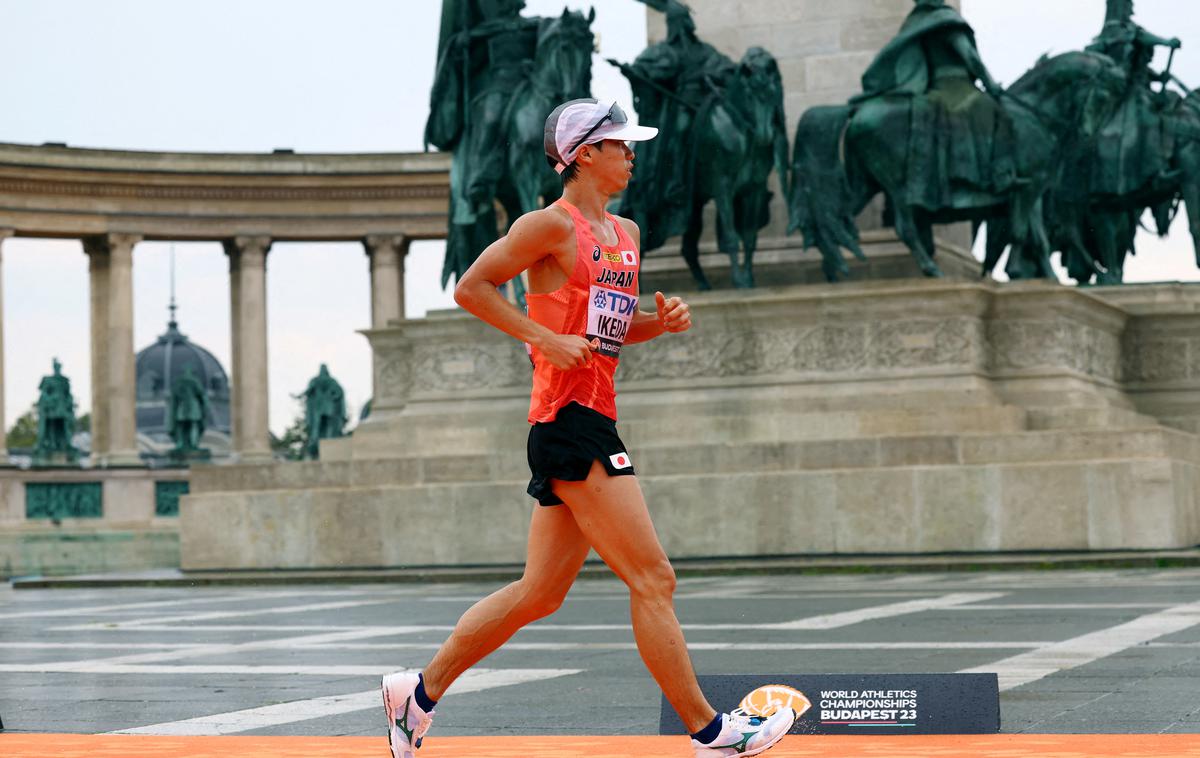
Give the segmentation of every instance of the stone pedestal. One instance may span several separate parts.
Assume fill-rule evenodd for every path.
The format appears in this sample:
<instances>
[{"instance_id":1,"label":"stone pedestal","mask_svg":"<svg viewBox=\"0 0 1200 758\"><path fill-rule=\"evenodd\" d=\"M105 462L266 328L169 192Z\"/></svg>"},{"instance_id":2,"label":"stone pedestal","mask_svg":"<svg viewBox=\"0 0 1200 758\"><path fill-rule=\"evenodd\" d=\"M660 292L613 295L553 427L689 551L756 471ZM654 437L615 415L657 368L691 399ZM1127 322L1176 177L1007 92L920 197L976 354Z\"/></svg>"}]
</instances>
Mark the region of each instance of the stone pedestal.
<instances>
[{"instance_id":1,"label":"stone pedestal","mask_svg":"<svg viewBox=\"0 0 1200 758\"><path fill-rule=\"evenodd\" d=\"M133 344L133 312L132 251L140 236L129 234L108 234L83 239L84 249L89 258L92 355L92 461L96 466L136 466L142 464L137 451L135 405L136 392L135 355Z\"/></svg>"},{"instance_id":2,"label":"stone pedestal","mask_svg":"<svg viewBox=\"0 0 1200 758\"><path fill-rule=\"evenodd\" d=\"M1170 548L1200 543L1200 437L1181 428L1200 414L1200 380L1155 338L1191 355L1200 286L1139 287L1136 295L1029 282L1006 284L921 279L705 293L691 298L697 328L628 348L618 371L620 430L639 473L659 534L672 558L827 553L891 553ZM468 315L451 313L368 331L376 357L376 414L313 463L197 469L181 509L181 552L184 569L431 565L521 562L532 502L524 493L530 365L521 345ZM1178 320L1177 332L1159 322Z\"/></svg>"},{"instance_id":3,"label":"stone pedestal","mask_svg":"<svg viewBox=\"0 0 1200 758\"><path fill-rule=\"evenodd\" d=\"M826 283L819 253L815 249L803 250L800 236L764 240L755 255L753 269L758 286L779 286ZM917 278L923 276L909 250L890 230L880 229L861 233L861 246L868 260L862 262L846 251L850 282ZM673 243L644 257L640 276L642 293L650 293L659 290L669 293L695 292L696 285L679 251L678 244ZM936 260L946 278L971 281L980 279L981 266L968 249L950 244L944 238L938 238ZM717 290L733 288L729 257L717 251L715 241L701 243L701 264L710 282Z\"/></svg>"},{"instance_id":4,"label":"stone pedestal","mask_svg":"<svg viewBox=\"0 0 1200 758\"><path fill-rule=\"evenodd\" d=\"M272 240L261 236L240 236L224 243L230 262L231 322L232 335L231 402L232 452L236 460L265 462L270 460L267 333L266 304L266 257Z\"/></svg>"}]
</instances>

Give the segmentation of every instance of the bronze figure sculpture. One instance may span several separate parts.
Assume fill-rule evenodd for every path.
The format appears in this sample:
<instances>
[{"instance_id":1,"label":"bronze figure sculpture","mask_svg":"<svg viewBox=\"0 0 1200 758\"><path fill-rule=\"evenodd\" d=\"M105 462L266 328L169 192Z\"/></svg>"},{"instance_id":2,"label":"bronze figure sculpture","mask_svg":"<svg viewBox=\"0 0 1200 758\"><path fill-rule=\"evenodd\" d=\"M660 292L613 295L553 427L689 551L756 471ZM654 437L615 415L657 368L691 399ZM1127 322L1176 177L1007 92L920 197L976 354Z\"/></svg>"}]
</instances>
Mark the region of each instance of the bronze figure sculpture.
<instances>
[{"instance_id":1,"label":"bronze figure sculpture","mask_svg":"<svg viewBox=\"0 0 1200 758\"><path fill-rule=\"evenodd\" d=\"M71 392L69 379L61 373L61 362L56 358L52 360L53 374L42 377L39 387L39 398L36 405L38 426L36 445L33 454L34 465L48 465L77 462L78 452L72 443L75 427L75 403Z\"/></svg>"},{"instance_id":2,"label":"bronze figure sculpture","mask_svg":"<svg viewBox=\"0 0 1200 758\"><path fill-rule=\"evenodd\" d=\"M645 49L631 65L611 60L629 80L641 122L661 129L661 139L637 145L637 172L622 197L619 213L635 220L643 232L643 251L655 250L673 236L683 235L681 251L700 290L712 288L699 263L699 240L702 230L702 209L710 199L717 204L718 248L730 257L733 282L738 287L754 286L752 263L759 230L769 222L767 179L774 168L786 192L788 179L786 127L781 76L774 58L762 48L751 48L738 64L698 38L690 10L677 0L641 0L667 16L667 39Z\"/></svg>"},{"instance_id":3,"label":"bronze figure sculpture","mask_svg":"<svg viewBox=\"0 0 1200 758\"><path fill-rule=\"evenodd\" d=\"M344 393L340 384L330 375L326 364L321 364L318 375L311 379L305 391L299 397L304 398L306 435L304 457L316 460L319 456L319 443L321 439L336 438L343 436L347 418Z\"/></svg>"},{"instance_id":4,"label":"bronze figure sculpture","mask_svg":"<svg viewBox=\"0 0 1200 758\"><path fill-rule=\"evenodd\" d=\"M450 220L441 286L463 274L483 249L499 237L495 202L500 202L510 220L557 198L561 188L554 173L540 157L543 120L556 103L589 95L593 36L589 27L595 16L565 11L560 17L531 18L520 15L524 0L444 0L442 14L439 59L430 101L431 109L426 128L426 143L452 153Z\"/></svg>"},{"instance_id":5,"label":"bronze figure sculpture","mask_svg":"<svg viewBox=\"0 0 1200 758\"><path fill-rule=\"evenodd\" d=\"M172 457L179 458L201 457L206 452L200 446L200 441L205 430L210 410L208 398L204 388L190 367L187 367L174 383L169 396L167 411L167 430L176 447L171 451Z\"/></svg>"},{"instance_id":6,"label":"bronze figure sculpture","mask_svg":"<svg viewBox=\"0 0 1200 758\"><path fill-rule=\"evenodd\" d=\"M1115 103L1124 77L1108 57L1089 53L1069 53L1043 61L1018 88L1003 94L979 59L970 25L941 0L919 0L895 39L883 48L863 77L864 93L846 105L810 108L799 121L794 149L790 231L802 230L806 246L821 250L824 272L831 282L848 274L841 246L863 258L854 219L878 192L885 192L896 231L927 276L941 275L934 259L932 224L966 220L978 222L998 217L1008 220L1013 246L1045 276L1051 269L1041 204L1055 176L1057 158L1066 141L1091 139Z\"/></svg>"},{"instance_id":7,"label":"bronze figure sculpture","mask_svg":"<svg viewBox=\"0 0 1200 758\"><path fill-rule=\"evenodd\" d=\"M1125 77L1119 103L1092 142L1076 142L1063 155L1061 172L1044 206L1051 248L1060 251L1069 276L1081 283L1119 284L1123 281L1125 256L1134 253L1134 240L1143 211L1153 209L1160 236L1165 234L1181 198L1190 208L1200 208L1200 114L1193 96L1184 97L1168 89L1169 82L1179 82L1169 71L1180 40L1157 37L1133 22L1133 0L1108 0L1105 25L1087 52L1112 58ZM989 221L984 272L991 272L1010 243L1011 231L1003 219ZM1036 270L1013 249L1006 268L1011 278L1020 278ZM1150 66L1156 46L1172 50L1165 71L1156 73ZM1193 237L1200 263L1200 219L1190 219Z\"/></svg>"}]
</instances>

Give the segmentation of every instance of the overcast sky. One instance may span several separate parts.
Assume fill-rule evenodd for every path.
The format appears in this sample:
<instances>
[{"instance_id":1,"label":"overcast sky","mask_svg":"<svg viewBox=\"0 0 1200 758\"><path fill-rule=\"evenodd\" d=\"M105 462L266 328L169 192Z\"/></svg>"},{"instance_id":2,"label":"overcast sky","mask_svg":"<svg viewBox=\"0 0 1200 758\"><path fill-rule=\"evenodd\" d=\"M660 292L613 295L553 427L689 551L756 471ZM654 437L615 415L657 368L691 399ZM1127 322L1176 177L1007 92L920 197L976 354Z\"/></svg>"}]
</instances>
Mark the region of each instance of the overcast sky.
<instances>
[{"instance_id":1,"label":"overcast sky","mask_svg":"<svg viewBox=\"0 0 1200 758\"><path fill-rule=\"evenodd\" d=\"M22 143L65 142L73 146L154 150L267 152L281 146L301 152L419 151L433 72L440 3L430 0L87 0L8 0L3 4L5 40L0 50L0 141ZM297 413L294 399L323 361L343 384L354 412L370 395L370 356L365 339L354 332L369 325L369 275L361 245L280 243L267 256L271 428L279 433ZM55 355L62 359L82 412L90 407L87 261L78 242L16 239L3 243L6 419L9 425L36 400L36 386ZM964 15L974 25L983 59L1005 85L1029 68L1042 53L1079 49L1095 36L1104 18L1104 0L964 0ZM229 295L227 261L216 243L176 243L179 319L182 330L229 366ZM594 66L593 94L629 100L628 86L600 57L630 60L645 46L645 7L634 0L527 0L528 14L542 15L595 5L601 50ZM134 254L135 346L141 350L164 330L167 317L169 243L141 243ZM1193 0L1137 0L1137 20L1153 32L1184 40L1173 69L1186 81L1200 83L1200 19ZM1145 240L1126 274L1134 280L1198 279L1182 217L1169 241ZM409 317L451 302L438 288L441 243L417 243L409 255L406 288Z\"/></svg>"}]
</instances>

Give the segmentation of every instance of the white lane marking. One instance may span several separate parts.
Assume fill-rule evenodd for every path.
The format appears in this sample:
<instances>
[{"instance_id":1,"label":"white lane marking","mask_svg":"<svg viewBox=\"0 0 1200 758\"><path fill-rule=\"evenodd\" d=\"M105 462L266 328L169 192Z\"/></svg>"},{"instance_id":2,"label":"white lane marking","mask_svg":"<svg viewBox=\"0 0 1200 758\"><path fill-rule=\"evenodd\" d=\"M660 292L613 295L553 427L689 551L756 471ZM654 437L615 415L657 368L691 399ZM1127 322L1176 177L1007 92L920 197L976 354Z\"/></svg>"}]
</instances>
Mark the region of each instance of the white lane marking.
<instances>
[{"instance_id":1,"label":"white lane marking","mask_svg":"<svg viewBox=\"0 0 1200 758\"><path fill-rule=\"evenodd\" d=\"M312 665L192 664L129 664L119 663L107 664L100 660L82 665L77 665L70 662L40 664L0 664L0 673L52 673L109 675L118 674L190 675L199 674L276 675L349 676L372 676L380 673L381 666L353 665Z\"/></svg>"},{"instance_id":2,"label":"white lane marking","mask_svg":"<svg viewBox=\"0 0 1200 758\"><path fill-rule=\"evenodd\" d=\"M773 629L806 630L825 630L844 627L865 621L881 619L995 599L1004 596L1004 593L951 593L938 597L907 601L812 617L782 624L769 625L764 628Z\"/></svg>"},{"instance_id":3,"label":"white lane marking","mask_svg":"<svg viewBox=\"0 0 1200 758\"><path fill-rule=\"evenodd\" d=\"M1141 609L1170 608L1173 604L1167 603L1064 603L1060 604L1052 603L1037 603L1015 604L982 604L950 607L946 610L970 611L975 610L1046 610L1051 611L1066 610Z\"/></svg>"},{"instance_id":4,"label":"white lane marking","mask_svg":"<svg viewBox=\"0 0 1200 758\"><path fill-rule=\"evenodd\" d=\"M819 643L725 642L689 642L687 646L691 650L780 651L791 650L913 650L972 649L1035 649L1054 643L1047 641L1019 641L953 642L936 641L932 642L841 642ZM569 643L547 642L510 642L505 643L499 652L508 651L624 650L637 650L636 642L577 642ZM437 650L442 646L437 643L347 643L335 645L299 645L297 649L347 650Z\"/></svg>"},{"instance_id":5,"label":"white lane marking","mask_svg":"<svg viewBox=\"0 0 1200 758\"><path fill-rule=\"evenodd\" d=\"M374 708L382 709L380 690L376 688L362 692L316 698L139 727L112 732L118 734L185 735L190 736L231 734L296 722ZM477 669L468 671L449 688L451 694L460 694L549 679L581 673L581 669L529 669L495 670ZM377 667L373 672L379 676L380 671Z\"/></svg>"},{"instance_id":6,"label":"white lane marking","mask_svg":"<svg viewBox=\"0 0 1200 758\"><path fill-rule=\"evenodd\" d=\"M180 645L144 645L140 648L167 649L171 651L160 655L134 655L103 659L20 664L0 664L0 672L43 673L248 673L272 674L293 672L304 673L362 674L378 667L334 666L187 664L151 665L169 661L222 653L247 650L250 646ZM722 651L885 650L997 649L1039 649L1055 643L1047 641L968 641L956 642L935 641L931 642L833 642L826 643L758 642L689 642L688 649ZM349 651L438 650L442 643L399 643L295 642L289 640L283 647L293 650ZM637 650L635 642L507 642L500 651ZM0 643L2 648L43 649L126 649L138 646L115 643Z\"/></svg>"},{"instance_id":7,"label":"white lane marking","mask_svg":"<svg viewBox=\"0 0 1200 758\"><path fill-rule=\"evenodd\" d=\"M157 617L129 620L96 622L55 628L55 630L78 630L102 628L114 628L125 629L141 627L149 625L165 625L206 620L263 615L290 614L392 603L396 602L396 598L343 601L276 607L268 606L245 610L231 611L217 611L182 615L170 617Z\"/></svg>"},{"instance_id":8,"label":"white lane marking","mask_svg":"<svg viewBox=\"0 0 1200 758\"><path fill-rule=\"evenodd\" d=\"M699 600L722 599L745 600L806 600L917 597L926 597L939 594L936 592L897 591L893 592L852 592L830 591L783 593L767 593L745 594L718 592L697 592L675 593L674 600ZM430 596L419 598L421 602L471 603L479 601L480 596L450 595L448 596ZM572 599L589 601L598 600L629 603L629 593L572 597Z\"/></svg>"},{"instance_id":9,"label":"white lane marking","mask_svg":"<svg viewBox=\"0 0 1200 758\"><path fill-rule=\"evenodd\" d=\"M156 663L215 655L224 655L255 650L288 649L295 644L325 644L370 637L389 636L395 633L406 633L406 628L377 627L362 629L341 631L295 637L272 638L238 643L213 644L161 652L136 654L68 663L72 666L77 666L79 671L90 671L94 668L106 668L117 665Z\"/></svg>"},{"instance_id":10,"label":"white lane marking","mask_svg":"<svg viewBox=\"0 0 1200 758\"><path fill-rule=\"evenodd\" d=\"M147 601L132 603L66 608L57 607L53 609L12 613L4 612L0 613L0 620L21 618L89 615L99 613L121 612L176 605L239 602L251 600L260 602L264 599L301 596L311 596L306 592L280 592L264 594L241 594L216 597L184 598L171 600Z\"/></svg>"},{"instance_id":11,"label":"white lane marking","mask_svg":"<svg viewBox=\"0 0 1200 758\"><path fill-rule=\"evenodd\" d=\"M965 669L959 673L998 673L1000 690L1007 690L1036 681L1057 672L1075 668L1115 654L1165 635L1182 631L1200 623L1200 601L1176 606L1140 617L1122 624L1075 637L989 664Z\"/></svg>"},{"instance_id":12,"label":"white lane marking","mask_svg":"<svg viewBox=\"0 0 1200 758\"><path fill-rule=\"evenodd\" d=\"M110 643L88 642L0 642L0 649L116 649L123 650L136 649L159 650L172 650L190 648L209 647L207 643Z\"/></svg>"},{"instance_id":13,"label":"white lane marking","mask_svg":"<svg viewBox=\"0 0 1200 758\"><path fill-rule=\"evenodd\" d=\"M929 610L936 610L1003 597L1006 593L980 593L952 593L935 597L867 607L849 611L825 614L779 623L741 624L682 624L683 629L692 631L741 630L825 630L844 627L862 622L911 614ZM628 624L564 624L536 623L525 627L525 631L602 631L629 630ZM211 627L206 625L187 627L185 631L207 631L218 629L222 631L243 630L277 631L282 630L297 630L312 631L362 628L341 626L313 626L287 627L273 624L269 626L235 626ZM62 627L57 629L83 629L184 631L169 625L131 624L126 626L111 623L100 625L89 624L76 627ZM453 630L452 626L431 625L405 627L412 632Z\"/></svg>"}]
</instances>

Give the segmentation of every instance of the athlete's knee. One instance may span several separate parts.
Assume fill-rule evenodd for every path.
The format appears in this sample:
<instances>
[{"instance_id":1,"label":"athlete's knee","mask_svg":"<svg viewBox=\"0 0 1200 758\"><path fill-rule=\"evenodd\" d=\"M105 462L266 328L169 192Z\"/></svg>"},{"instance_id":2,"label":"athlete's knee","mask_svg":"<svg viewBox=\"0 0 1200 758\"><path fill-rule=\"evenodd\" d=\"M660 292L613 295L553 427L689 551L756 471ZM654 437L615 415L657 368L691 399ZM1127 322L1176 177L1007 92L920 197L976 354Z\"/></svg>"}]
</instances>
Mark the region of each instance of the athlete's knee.
<instances>
[{"instance_id":1,"label":"athlete's knee","mask_svg":"<svg viewBox=\"0 0 1200 758\"><path fill-rule=\"evenodd\" d=\"M632 594L648 597L663 598L669 598L673 596L677 582L676 575L669 561L665 556L660 559L641 567L627 577L626 582Z\"/></svg>"},{"instance_id":2,"label":"athlete's knee","mask_svg":"<svg viewBox=\"0 0 1200 758\"><path fill-rule=\"evenodd\" d=\"M534 582L528 582L524 579L517 582L519 595L518 611L528 623L551 615L560 608L566 597L567 591L558 587Z\"/></svg>"}]
</instances>

